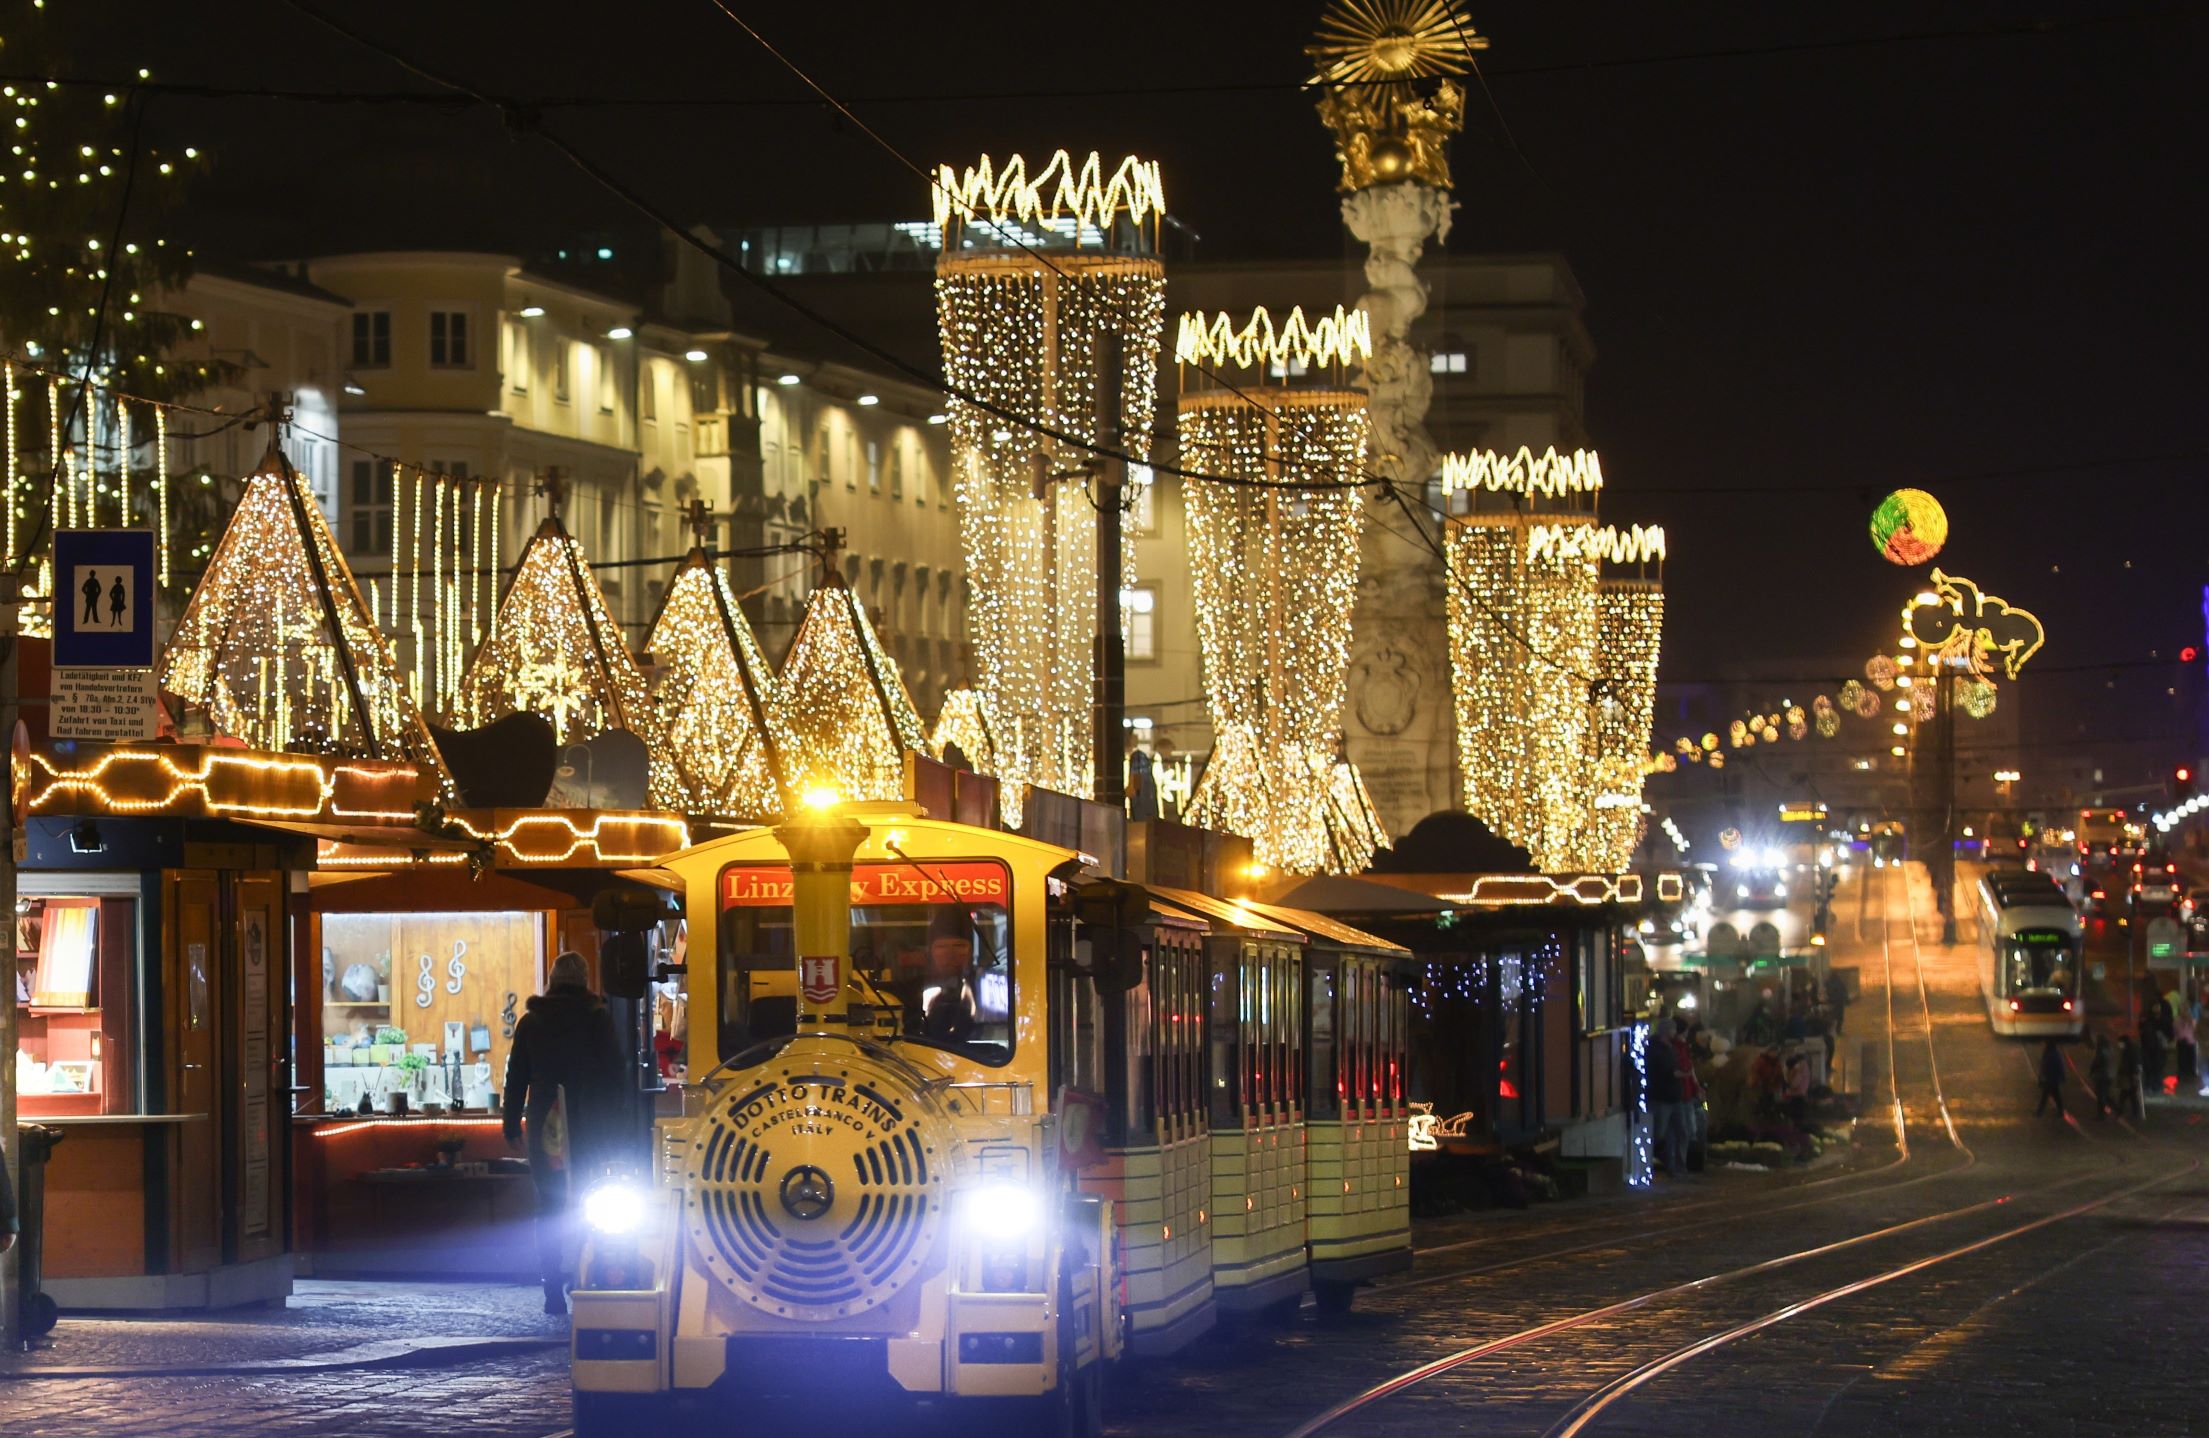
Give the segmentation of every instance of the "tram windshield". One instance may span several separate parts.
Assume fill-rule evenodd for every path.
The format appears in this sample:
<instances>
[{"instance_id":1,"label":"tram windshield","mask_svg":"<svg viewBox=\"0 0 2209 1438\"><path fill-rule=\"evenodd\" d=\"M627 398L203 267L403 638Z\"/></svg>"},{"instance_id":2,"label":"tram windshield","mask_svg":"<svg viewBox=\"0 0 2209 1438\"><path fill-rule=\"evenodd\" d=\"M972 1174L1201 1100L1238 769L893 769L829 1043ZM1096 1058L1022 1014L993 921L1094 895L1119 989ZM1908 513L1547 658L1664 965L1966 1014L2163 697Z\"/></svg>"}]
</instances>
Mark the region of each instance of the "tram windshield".
<instances>
[{"instance_id":1,"label":"tram windshield","mask_svg":"<svg viewBox=\"0 0 2209 1438\"><path fill-rule=\"evenodd\" d=\"M2008 972L2008 991L2012 994L2033 993L2070 994L2075 991L2075 957L2071 937L2058 930L2026 930L2010 936L2004 942Z\"/></svg>"},{"instance_id":2,"label":"tram windshield","mask_svg":"<svg viewBox=\"0 0 2209 1438\"><path fill-rule=\"evenodd\" d=\"M851 945L854 983L850 996L854 1009L885 1006L895 1010L897 1037L944 1047L991 1066L1009 1062L1013 1046L1014 973L1009 871L995 860L858 863L852 878ZM790 870L780 865L732 865L722 872L719 965L721 1052L725 1056L794 1031L796 998ZM864 1033L873 1014L854 1014L854 1027Z\"/></svg>"}]
</instances>

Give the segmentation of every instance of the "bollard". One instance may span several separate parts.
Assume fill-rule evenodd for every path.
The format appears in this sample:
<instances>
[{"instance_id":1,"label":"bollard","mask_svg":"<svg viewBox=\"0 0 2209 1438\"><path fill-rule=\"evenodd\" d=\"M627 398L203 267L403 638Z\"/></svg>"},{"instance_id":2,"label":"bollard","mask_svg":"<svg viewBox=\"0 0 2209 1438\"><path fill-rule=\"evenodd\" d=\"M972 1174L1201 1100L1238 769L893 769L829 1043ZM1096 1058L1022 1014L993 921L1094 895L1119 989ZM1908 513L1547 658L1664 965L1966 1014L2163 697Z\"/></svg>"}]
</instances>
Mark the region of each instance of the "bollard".
<instances>
[{"instance_id":1,"label":"bollard","mask_svg":"<svg viewBox=\"0 0 2209 1438\"><path fill-rule=\"evenodd\" d=\"M59 1306L42 1289L43 1207L44 1170L53 1149L66 1135L59 1129L34 1123L19 1126L19 1158L20 1190L18 1194L18 1329L19 1341L25 1349L56 1327Z\"/></svg>"}]
</instances>

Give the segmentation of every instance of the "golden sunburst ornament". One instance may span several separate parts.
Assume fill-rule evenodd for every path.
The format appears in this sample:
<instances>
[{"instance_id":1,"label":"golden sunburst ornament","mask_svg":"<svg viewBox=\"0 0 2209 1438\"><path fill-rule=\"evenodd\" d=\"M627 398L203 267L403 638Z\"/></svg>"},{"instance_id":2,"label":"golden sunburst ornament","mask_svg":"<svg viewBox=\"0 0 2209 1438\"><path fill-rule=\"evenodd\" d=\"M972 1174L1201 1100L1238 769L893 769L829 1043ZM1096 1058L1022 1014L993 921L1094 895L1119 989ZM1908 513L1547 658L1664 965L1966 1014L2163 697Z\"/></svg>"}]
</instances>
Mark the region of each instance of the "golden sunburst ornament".
<instances>
[{"instance_id":1,"label":"golden sunburst ornament","mask_svg":"<svg viewBox=\"0 0 2209 1438\"><path fill-rule=\"evenodd\" d=\"M1488 47L1488 39L1478 34L1456 0L1335 0L1329 6L1306 53L1319 66L1314 81L1338 84L1394 84L1420 78L1464 74L1470 65L1470 52Z\"/></svg>"},{"instance_id":2,"label":"golden sunburst ornament","mask_svg":"<svg viewBox=\"0 0 2209 1438\"><path fill-rule=\"evenodd\" d=\"M1451 77L1471 70L1473 51L1488 48L1488 39L1476 33L1458 0L1332 0L1306 53L1316 66L1310 84L1321 91L1317 104L1322 119L1334 133L1343 170L1340 189L1347 192L1407 180L1445 190L1451 188L1446 153L1447 137L1462 128L1464 90Z\"/></svg>"}]
</instances>

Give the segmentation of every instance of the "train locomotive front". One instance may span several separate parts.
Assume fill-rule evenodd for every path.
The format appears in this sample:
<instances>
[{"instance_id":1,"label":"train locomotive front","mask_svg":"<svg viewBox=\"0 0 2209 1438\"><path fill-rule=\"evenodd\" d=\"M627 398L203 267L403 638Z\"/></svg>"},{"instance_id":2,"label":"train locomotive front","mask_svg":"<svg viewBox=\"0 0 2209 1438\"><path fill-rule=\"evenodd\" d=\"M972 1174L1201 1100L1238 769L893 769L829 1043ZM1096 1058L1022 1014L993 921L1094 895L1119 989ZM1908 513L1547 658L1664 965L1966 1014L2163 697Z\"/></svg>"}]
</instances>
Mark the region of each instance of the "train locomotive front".
<instances>
[{"instance_id":1,"label":"train locomotive front","mask_svg":"<svg viewBox=\"0 0 2209 1438\"><path fill-rule=\"evenodd\" d=\"M666 862L688 893L693 1084L683 1117L659 1123L656 1174L587 1194L588 1243L572 1303L576 1427L579 1435L649 1431L671 1407L732 1424L760 1400L987 1402L998 1426L1061 1434L1096 1431L1102 1366L1119 1355L1121 1334L1112 1206L1074 1188L1047 1082L1044 1002L1052 890L1072 874L1077 855L1036 841L927 820L900 806L854 805L701 845Z\"/></svg>"}]
</instances>

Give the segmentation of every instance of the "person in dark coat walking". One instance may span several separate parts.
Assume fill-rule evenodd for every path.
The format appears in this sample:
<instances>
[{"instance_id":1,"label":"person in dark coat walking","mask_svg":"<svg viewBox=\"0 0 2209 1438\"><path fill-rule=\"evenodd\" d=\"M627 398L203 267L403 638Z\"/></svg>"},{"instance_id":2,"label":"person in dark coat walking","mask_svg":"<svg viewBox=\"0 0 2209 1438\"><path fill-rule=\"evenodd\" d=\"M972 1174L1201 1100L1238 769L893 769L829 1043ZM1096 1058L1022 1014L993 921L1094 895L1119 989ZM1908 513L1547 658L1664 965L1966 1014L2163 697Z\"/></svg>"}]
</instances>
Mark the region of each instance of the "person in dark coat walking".
<instances>
[{"instance_id":1,"label":"person in dark coat walking","mask_svg":"<svg viewBox=\"0 0 2209 1438\"><path fill-rule=\"evenodd\" d=\"M1685 1171L1686 1137L1682 1120L1682 1088L1677 1052L1663 1032L1661 1021L1652 1030L1645 1049L1648 1093L1651 1116L1653 1157L1659 1168L1670 1177Z\"/></svg>"},{"instance_id":2,"label":"person in dark coat walking","mask_svg":"<svg viewBox=\"0 0 2209 1438\"><path fill-rule=\"evenodd\" d=\"M2088 1075L2095 1102L2097 1117L2106 1117L2115 1111L2115 1091L2117 1072L2116 1055L2107 1034L2096 1035L2094 1052L2089 1068Z\"/></svg>"},{"instance_id":3,"label":"person in dark coat walking","mask_svg":"<svg viewBox=\"0 0 2209 1438\"><path fill-rule=\"evenodd\" d=\"M587 964L572 950L555 958L545 993L531 997L514 1031L507 1069L502 1112L507 1143L520 1147L526 1130L530 1169L537 1200L537 1236L546 1314L566 1313L567 1249L573 1222L574 1191L618 1145L623 1071L614 1025L602 999L589 990Z\"/></svg>"},{"instance_id":4,"label":"person in dark coat walking","mask_svg":"<svg viewBox=\"0 0 2209 1438\"><path fill-rule=\"evenodd\" d=\"M2052 1037L2045 1041L2039 1063L2038 1080L2040 1098L2035 1110L2036 1117L2045 1111L2052 1101L2058 1119L2067 1118L2062 1092L2065 1075L2065 1065L2063 1055L2057 1041Z\"/></svg>"}]
</instances>

